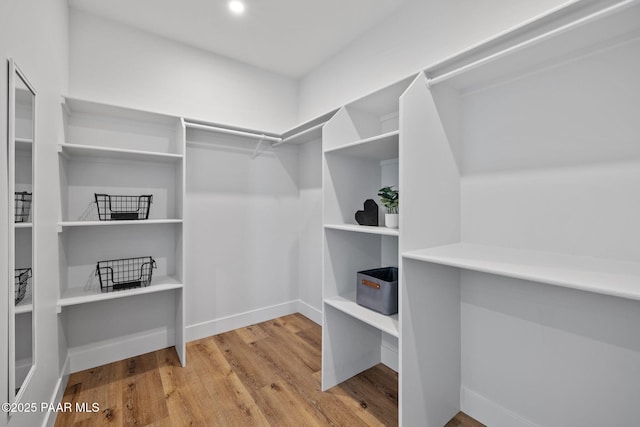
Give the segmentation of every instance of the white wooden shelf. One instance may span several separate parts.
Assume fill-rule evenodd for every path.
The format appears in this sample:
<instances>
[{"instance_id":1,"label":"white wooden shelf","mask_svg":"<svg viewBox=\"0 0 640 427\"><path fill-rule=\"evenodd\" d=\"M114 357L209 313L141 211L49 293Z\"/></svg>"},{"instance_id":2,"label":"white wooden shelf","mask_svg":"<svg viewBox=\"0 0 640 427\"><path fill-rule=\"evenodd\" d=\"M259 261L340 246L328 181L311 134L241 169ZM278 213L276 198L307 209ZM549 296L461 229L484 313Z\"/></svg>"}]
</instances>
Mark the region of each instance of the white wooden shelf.
<instances>
[{"instance_id":1,"label":"white wooden shelf","mask_svg":"<svg viewBox=\"0 0 640 427\"><path fill-rule=\"evenodd\" d=\"M381 235L392 236L399 237L399 229L393 229L381 226L365 226L349 224L324 224L325 229L342 230L346 231L363 233Z\"/></svg>"},{"instance_id":2,"label":"white wooden shelf","mask_svg":"<svg viewBox=\"0 0 640 427\"><path fill-rule=\"evenodd\" d=\"M15 147L16 153L29 154L32 152L33 145L33 141L32 139L22 138L15 138Z\"/></svg>"},{"instance_id":3,"label":"white wooden shelf","mask_svg":"<svg viewBox=\"0 0 640 427\"><path fill-rule=\"evenodd\" d=\"M115 226L124 225L130 226L131 225L141 225L164 224L183 224L183 219L150 219L148 220L136 220L98 221L63 221L58 223L58 232L62 232L64 228L83 227Z\"/></svg>"},{"instance_id":4,"label":"white wooden shelf","mask_svg":"<svg viewBox=\"0 0 640 427\"><path fill-rule=\"evenodd\" d=\"M399 131L397 130L368 138L324 150L324 154L336 154L380 161L398 158L399 154Z\"/></svg>"},{"instance_id":5,"label":"white wooden shelf","mask_svg":"<svg viewBox=\"0 0 640 427\"><path fill-rule=\"evenodd\" d=\"M167 153L135 150L96 146L63 143L58 145L58 151L64 156L71 158L101 158L121 160L131 160L146 161L166 163L173 163L181 161L184 158L182 154Z\"/></svg>"},{"instance_id":6,"label":"white wooden shelf","mask_svg":"<svg viewBox=\"0 0 640 427\"><path fill-rule=\"evenodd\" d=\"M324 299L325 304L330 306L386 333L395 337L399 337L399 323L397 314L389 316L381 314L357 304L355 292L341 296L332 297Z\"/></svg>"},{"instance_id":7,"label":"white wooden shelf","mask_svg":"<svg viewBox=\"0 0 640 427\"><path fill-rule=\"evenodd\" d=\"M31 229L33 226L32 222L23 222L21 223L14 223L15 230L16 229Z\"/></svg>"},{"instance_id":8,"label":"white wooden shelf","mask_svg":"<svg viewBox=\"0 0 640 427\"><path fill-rule=\"evenodd\" d=\"M103 293L98 289L87 291L83 287L67 289L58 301L58 313L62 307L65 307L114 299L159 292L182 288L183 284L172 277L168 276L163 276L159 277L154 277L151 284L146 287Z\"/></svg>"},{"instance_id":9,"label":"white wooden shelf","mask_svg":"<svg viewBox=\"0 0 640 427\"><path fill-rule=\"evenodd\" d=\"M31 313L33 310L33 303L32 298L30 294L26 294L24 298L19 304L15 306L14 311L15 314Z\"/></svg>"},{"instance_id":10,"label":"white wooden shelf","mask_svg":"<svg viewBox=\"0 0 640 427\"><path fill-rule=\"evenodd\" d=\"M526 280L629 299L640 300L640 263L626 262L588 257L488 246L466 243L460 243L403 253L404 258L411 259Z\"/></svg>"}]
</instances>

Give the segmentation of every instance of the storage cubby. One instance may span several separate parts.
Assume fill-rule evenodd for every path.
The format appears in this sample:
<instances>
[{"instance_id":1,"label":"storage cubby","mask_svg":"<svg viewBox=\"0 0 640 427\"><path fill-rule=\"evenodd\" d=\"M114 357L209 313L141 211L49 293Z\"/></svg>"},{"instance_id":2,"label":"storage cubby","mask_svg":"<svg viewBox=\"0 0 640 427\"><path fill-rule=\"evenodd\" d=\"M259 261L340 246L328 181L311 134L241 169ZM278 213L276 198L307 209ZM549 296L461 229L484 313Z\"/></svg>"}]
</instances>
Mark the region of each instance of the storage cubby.
<instances>
[{"instance_id":1,"label":"storage cubby","mask_svg":"<svg viewBox=\"0 0 640 427\"><path fill-rule=\"evenodd\" d=\"M606 414L616 414L617 424L630 424L637 415L629 401L640 398L637 382L621 374L640 362L640 347L619 316L636 316L640 296L639 227L640 199L633 197L640 185L640 126L635 117L640 86L636 77L640 71L640 6L628 3L597 11L555 30L549 28L534 39L514 39L514 44L483 58L475 50L428 69L425 76L419 76L401 98L401 184L403 191L402 228L401 366L411 372L401 381L402 423L441 426L461 409L486 424L582 425L584 418L594 425L607 424ZM582 372L594 370L599 373L592 383L570 375L578 357ZM616 378L615 392L605 396L600 390L613 390L610 379Z\"/></svg>"},{"instance_id":2,"label":"storage cubby","mask_svg":"<svg viewBox=\"0 0 640 427\"><path fill-rule=\"evenodd\" d=\"M184 321L183 217L185 128L182 120L174 117L91 102L66 98L62 103L65 128L65 141L58 146L61 204L61 220L58 225L60 292L58 307L65 325L71 370L79 370L165 347L175 345L181 361L185 364ZM149 256L155 260L151 283L147 286L108 292L101 291L96 269L98 261ZM117 196L152 195L148 219L114 219L108 216L99 217L95 193ZM152 320L158 317L156 303L164 307L161 321ZM134 336L148 336L135 345L129 343ZM121 324L104 331L105 323ZM75 327L77 321L87 326L81 331ZM91 319L80 320L90 315Z\"/></svg>"},{"instance_id":3,"label":"storage cubby","mask_svg":"<svg viewBox=\"0 0 640 427\"><path fill-rule=\"evenodd\" d=\"M394 186L400 190L400 210L402 210L402 193L399 183L400 132L398 126L398 98L410 82L406 79L344 107L323 126L323 188L324 242L323 309L323 370L322 387L326 390L380 362L398 370L398 342L399 332L398 315L384 315L356 303L357 272L380 267L398 266L398 240L402 230L384 227L384 210L377 191L384 186ZM378 226L359 225L355 218L356 211L363 210L366 199L373 199L377 205Z\"/></svg>"}]
</instances>

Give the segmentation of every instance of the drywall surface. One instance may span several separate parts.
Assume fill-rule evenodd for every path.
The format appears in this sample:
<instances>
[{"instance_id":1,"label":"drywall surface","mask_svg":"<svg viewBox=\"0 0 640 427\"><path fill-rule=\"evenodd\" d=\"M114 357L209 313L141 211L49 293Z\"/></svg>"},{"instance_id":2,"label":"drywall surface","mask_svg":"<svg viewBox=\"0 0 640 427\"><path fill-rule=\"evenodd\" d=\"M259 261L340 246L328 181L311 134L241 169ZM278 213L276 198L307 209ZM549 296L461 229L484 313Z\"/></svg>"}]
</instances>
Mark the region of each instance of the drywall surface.
<instances>
[{"instance_id":1,"label":"drywall surface","mask_svg":"<svg viewBox=\"0 0 640 427\"><path fill-rule=\"evenodd\" d=\"M278 133L295 125L297 117L297 88L295 80L159 37L79 11L70 9L70 96L191 118Z\"/></svg>"},{"instance_id":2,"label":"drywall surface","mask_svg":"<svg viewBox=\"0 0 640 427\"><path fill-rule=\"evenodd\" d=\"M564 426L597 427L607 425L637 425L640 409L637 403L640 399L640 337L636 326L640 320L640 302L482 273L461 271L461 302L462 368L461 409L486 425L501 427Z\"/></svg>"},{"instance_id":3,"label":"drywall surface","mask_svg":"<svg viewBox=\"0 0 640 427\"><path fill-rule=\"evenodd\" d=\"M397 12L350 44L344 49L303 78L299 84L299 120L303 121L344 104L421 70L479 42L544 12L565 2L561 0L522 1L492 0L477 2L466 0L408 0Z\"/></svg>"},{"instance_id":4,"label":"drywall surface","mask_svg":"<svg viewBox=\"0 0 640 427\"><path fill-rule=\"evenodd\" d=\"M59 195L54 184L58 180L56 143L62 133L60 115L60 94L67 91L68 37L68 9L66 0L10 0L0 2L0 82L0 132L4 146L6 142L7 110L7 58L12 57L37 90L36 111L36 188L43 189L37 193L37 206L35 210L36 234L38 241L38 258L35 266L37 310L36 317L37 340L36 361L37 367L34 375L25 391L23 402L35 403L50 402L67 352L63 342L59 342L58 319L56 308L58 289L57 233L56 228ZM6 181L6 149L0 151L0 199L4 208L0 210L0 241L7 242ZM12 427L41 425L47 413L43 412L13 414L9 419L4 413L0 418L0 426L7 424ZM0 292L0 341L6 350L7 292ZM0 355L0 384L6 385L0 389L0 401L7 402L7 375L8 369L7 354L4 350ZM4 243L0 249L0 270L3 277L7 277L7 249Z\"/></svg>"},{"instance_id":5,"label":"drywall surface","mask_svg":"<svg viewBox=\"0 0 640 427\"><path fill-rule=\"evenodd\" d=\"M304 304L306 309L312 308L310 313L302 313L309 317L315 312L316 317L311 319L317 322L321 322L322 304L322 240L323 233L322 226L322 146L320 141L314 141L299 146L299 165L300 169L299 192L299 271L298 288L300 301Z\"/></svg>"},{"instance_id":6,"label":"drywall surface","mask_svg":"<svg viewBox=\"0 0 640 427\"><path fill-rule=\"evenodd\" d=\"M297 147L284 145L268 149L251 159L257 141L207 132L191 130L187 132L185 219L184 229L186 270L186 307L187 341L275 317L280 313L294 312L298 297L298 262L299 258L298 231L298 181L299 171Z\"/></svg>"}]
</instances>

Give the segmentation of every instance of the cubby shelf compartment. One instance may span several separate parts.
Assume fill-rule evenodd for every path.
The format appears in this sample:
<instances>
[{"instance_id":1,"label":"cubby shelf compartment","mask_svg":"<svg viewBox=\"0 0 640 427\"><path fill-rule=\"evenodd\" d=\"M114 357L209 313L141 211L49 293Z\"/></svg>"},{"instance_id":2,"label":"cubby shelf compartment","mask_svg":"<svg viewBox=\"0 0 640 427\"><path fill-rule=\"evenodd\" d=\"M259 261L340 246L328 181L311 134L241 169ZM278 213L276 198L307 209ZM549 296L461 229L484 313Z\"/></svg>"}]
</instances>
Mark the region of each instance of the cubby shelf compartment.
<instances>
[{"instance_id":1,"label":"cubby shelf compartment","mask_svg":"<svg viewBox=\"0 0 640 427\"><path fill-rule=\"evenodd\" d=\"M395 337L399 337L399 322L397 314L389 316L378 313L365 307L360 306L356 302L356 293L345 294L345 295L326 298L324 303L369 325L374 327L379 330Z\"/></svg>"},{"instance_id":2,"label":"cubby shelf compartment","mask_svg":"<svg viewBox=\"0 0 640 427\"><path fill-rule=\"evenodd\" d=\"M183 284L172 277L168 276L163 276L159 277L154 277L150 286L126 290L104 293L102 293L98 290L87 291L83 288L69 288L63 293L58 301L58 310L60 311L62 307L72 306L77 305L132 296L135 295L147 294L183 288Z\"/></svg>"},{"instance_id":3,"label":"cubby shelf compartment","mask_svg":"<svg viewBox=\"0 0 640 427\"><path fill-rule=\"evenodd\" d=\"M148 151L124 149L107 147L63 143L58 145L58 151L64 156L68 158L101 158L121 160L129 160L146 161L168 163L180 162L183 158L182 154L165 153Z\"/></svg>"},{"instance_id":4,"label":"cubby shelf compartment","mask_svg":"<svg viewBox=\"0 0 640 427\"><path fill-rule=\"evenodd\" d=\"M380 235L391 236L399 236L399 229L393 229L380 226L366 226L347 224L325 224L324 227L326 229L341 230L346 231L363 233Z\"/></svg>"},{"instance_id":5,"label":"cubby shelf compartment","mask_svg":"<svg viewBox=\"0 0 640 427\"><path fill-rule=\"evenodd\" d=\"M62 232L65 228L80 227L99 227L103 226L138 225L168 224L183 224L183 219L148 219L150 220L128 221L130 220L112 221L63 221L58 223L58 232Z\"/></svg>"},{"instance_id":6,"label":"cubby shelf compartment","mask_svg":"<svg viewBox=\"0 0 640 427\"><path fill-rule=\"evenodd\" d=\"M399 148L399 131L396 130L369 138L364 139L328 149L324 150L324 154L337 154L356 157L364 159L376 160L381 161L398 158Z\"/></svg>"},{"instance_id":7,"label":"cubby shelf compartment","mask_svg":"<svg viewBox=\"0 0 640 427\"><path fill-rule=\"evenodd\" d=\"M636 300L640 300L640 263L626 262L546 252L505 248L465 243L460 243L415 251L406 252L401 255L406 258L520 279L601 294Z\"/></svg>"}]
</instances>

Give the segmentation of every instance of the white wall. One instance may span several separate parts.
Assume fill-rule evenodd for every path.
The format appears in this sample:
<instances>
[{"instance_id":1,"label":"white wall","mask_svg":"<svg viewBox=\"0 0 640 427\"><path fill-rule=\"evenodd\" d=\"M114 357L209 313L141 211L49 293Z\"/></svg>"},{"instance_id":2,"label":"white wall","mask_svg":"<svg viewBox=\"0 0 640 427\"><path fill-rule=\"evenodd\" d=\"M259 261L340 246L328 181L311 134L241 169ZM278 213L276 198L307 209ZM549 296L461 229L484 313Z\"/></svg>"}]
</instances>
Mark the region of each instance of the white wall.
<instances>
[{"instance_id":1,"label":"white wall","mask_svg":"<svg viewBox=\"0 0 640 427\"><path fill-rule=\"evenodd\" d=\"M561 4L564 0L549 0L527 1L493 0L476 1L468 0L408 0L397 12L350 44L340 52L307 75L299 82L299 120L303 121L344 104L412 74L453 54Z\"/></svg>"},{"instance_id":2,"label":"white wall","mask_svg":"<svg viewBox=\"0 0 640 427\"><path fill-rule=\"evenodd\" d=\"M322 225L322 150L321 141L314 141L300 146L298 159L300 171L299 188L299 215L298 219L299 235L299 251L298 294L302 305L301 312L316 322L321 323L322 299L322 238L323 234Z\"/></svg>"},{"instance_id":3,"label":"white wall","mask_svg":"<svg viewBox=\"0 0 640 427\"><path fill-rule=\"evenodd\" d=\"M70 13L70 96L171 114L185 117L274 132L280 132L296 125L297 113L297 88L294 80L201 50L156 36L82 12L72 9Z\"/></svg>"},{"instance_id":4,"label":"white wall","mask_svg":"<svg viewBox=\"0 0 640 427\"><path fill-rule=\"evenodd\" d=\"M296 311L298 292L299 240L297 223L299 202L298 183L299 166L297 147L284 145L268 150L251 160L256 141L208 132L190 130L187 134L187 150L185 214L186 308L187 340L193 340Z\"/></svg>"},{"instance_id":5,"label":"white wall","mask_svg":"<svg viewBox=\"0 0 640 427\"><path fill-rule=\"evenodd\" d=\"M37 300L37 368L34 376L24 394L23 402L47 402L51 400L63 361L58 354L67 352L58 341L58 316L55 311L58 291L57 257L45 254L57 254L57 236L56 227L58 207L58 190L50 184L58 181L56 144L61 133L60 106L60 93L66 92L68 55L67 40L68 15L67 2L63 0L9 0L0 3L0 100L0 135L6 135L7 73L6 59L12 56L37 90L37 127L36 131L37 175L36 186L41 189L36 196L38 205L35 211L39 258L35 267L38 278L36 294ZM21 426L33 426L41 424L45 414L39 412L28 414L16 414L8 420L3 413L0 417L0 425ZM0 384L7 385L7 352L0 352ZM2 206L6 207L6 172L2 172L0 176L0 198ZM6 309L2 309L0 317L0 342L6 343ZM6 249L4 245L0 248L0 270L2 277L6 277L7 262ZM0 167L6 171L6 150L0 151ZM0 307L7 307L7 292L0 292ZM7 402L7 389L3 386L0 390L0 401ZM0 215L0 221L5 225L7 220L6 208L2 208ZM0 228L0 241L6 242L6 225Z\"/></svg>"}]
</instances>

